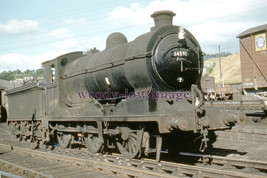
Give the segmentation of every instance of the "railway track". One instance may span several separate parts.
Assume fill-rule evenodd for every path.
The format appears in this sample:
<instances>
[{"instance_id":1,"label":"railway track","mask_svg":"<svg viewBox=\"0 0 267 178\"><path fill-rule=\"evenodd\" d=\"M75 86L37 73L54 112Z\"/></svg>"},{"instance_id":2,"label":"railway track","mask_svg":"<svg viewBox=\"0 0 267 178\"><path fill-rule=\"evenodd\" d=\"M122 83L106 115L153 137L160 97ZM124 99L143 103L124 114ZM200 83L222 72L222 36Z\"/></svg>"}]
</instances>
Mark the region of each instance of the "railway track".
<instances>
[{"instance_id":1,"label":"railway track","mask_svg":"<svg viewBox=\"0 0 267 178\"><path fill-rule=\"evenodd\" d=\"M91 174L96 174L96 170L101 171L101 173L97 172L98 177L100 175L104 177L118 176L123 177L250 177L266 177L266 175L260 175L245 173L243 173L237 170L221 170L217 167L197 166L185 164L167 162L163 161L159 162L149 159L145 159L139 160L135 159L129 160L117 155L105 155L99 154L95 155L91 155L84 149L65 149L57 147L51 147L46 148L42 147L37 150L32 150L28 148L23 148L29 144L22 144L16 141L2 140L0 146L1 150L0 158L1 166L13 170L20 175L28 177L63 177L67 176L71 177L84 176L95 176ZM9 146L11 145L17 145L15 146Z\"/></svg>"},{"instance_id":2,"label":"railway track","mask_svg":"<svg viewBox=\"0 0 267 178\"><path fill-rule=\"evenodd\" d=\"M230 143L231 141L232 143L249 144L260 145L267 144L267 131L266 129L267 125L267 121L266 119L257 121L256 118L252 119L248 118L244 126L237 125L233 126L230 130L218 131L216 131L217 138L217 142L219 140Z\"/></svg>"},{"instance_id":3,"label":"railway track","mask_svg":"<svg viewBox=\"0 0 267 178\"><path fill-rule=\"evenodd\" d=\"M263 176L265 174L267 177L267 161L262 161L246 159L242 158L232 157L219 156L215 155L210 155L198 154L194 153L180 152L179 155L193 157L200 158L198 161L205 164L210 164L217 165L221 166L228 167L232 166L241 169L246 169L251 171L254 169L259 171L257 172L262 172Z\"/></svg>"},{"instance_id":4,"label":"railway track","mask_svg":"<svg viewBox=\"0 0 267 178\"><path fill-rule=\"evenodd\" d=\"M17 147L13 147L5 144L0 144L0 166L1 170L25 177L91 177L95 176L108 177L112 177L112 175L103 173L85 165L80 165L75 162L67 161L69 160L58 156L52 158L53 155L44 153L44 152Z\"/></svg>"},{"instance_id":5,"label":"railway track","mask_svg":"<svg viewBox=\"0 0 267 178\"><path fill-rule=\"evenodd\" d=\"M226 110L242 110L247 114L264 115L264 112L263 112L266 106L265 105L262 100L252 100L248 101L205 101L205 105L207 106L222 107Z\"/></svg>"}]
</instances>

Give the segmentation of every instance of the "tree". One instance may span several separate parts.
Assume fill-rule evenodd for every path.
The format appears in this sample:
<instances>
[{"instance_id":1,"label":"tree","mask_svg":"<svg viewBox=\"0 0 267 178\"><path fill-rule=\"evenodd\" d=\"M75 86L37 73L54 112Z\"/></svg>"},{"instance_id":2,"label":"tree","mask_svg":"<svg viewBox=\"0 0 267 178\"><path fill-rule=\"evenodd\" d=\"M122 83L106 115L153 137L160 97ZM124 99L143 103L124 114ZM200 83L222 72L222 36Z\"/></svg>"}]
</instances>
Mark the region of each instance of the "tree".
<instances>
[{"instance_id":1,"label":"tree","mask_svg":"<svg viewBox=\"0 0 267 178\"><path fill-rule=\"evenodd\" d=\"M41 69L37 69L36 72L36 76L39 77L45 77L45 72L44 68L39 68Z\"/></svg>"},{"instance_id":2,"label":"tree","mask_svg":"<svg viewBox=\"0 0 267 178\"><path fill-rule=\"evenodd\" d=\"M214 58L218 58L219 57L219 54L217 53L213 54L207 54L204 56L204 60ZM226 52L222 52L220 55L222 57L228 57L226 56L232 55L232 53Z\"/></svg>"},{"instance_id":3,"label":"tree","mask_svg":"<svg viewBox=\"0 0 267 178\"><path fill-rule=\"evenodd\" d=\"M29 69L23 72L18 69L13 71L4 71L1 73L0 74L0 78L2 79L9 80L13 80L26 77L35 77L35 78L39 77L43 77L45 76L45 72L43 68L39 68L41 69L33 70L29 70Z\"/></svg>"}]
</instances>

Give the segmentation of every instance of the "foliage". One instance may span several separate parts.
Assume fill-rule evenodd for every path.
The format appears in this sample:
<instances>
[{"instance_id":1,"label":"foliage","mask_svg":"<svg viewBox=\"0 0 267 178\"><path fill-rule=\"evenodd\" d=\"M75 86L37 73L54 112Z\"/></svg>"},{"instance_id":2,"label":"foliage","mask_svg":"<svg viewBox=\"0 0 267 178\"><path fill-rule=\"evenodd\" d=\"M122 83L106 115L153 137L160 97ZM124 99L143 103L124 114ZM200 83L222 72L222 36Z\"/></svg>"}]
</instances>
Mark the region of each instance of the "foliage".
<instances>
[{"instance_id":1,"label":"foliage","mask_svg":"<svg viewBox=\"0 0 267 178\"><path fill-rule=\"evenodd\" d=\"M23 72L18 69L13 71L4 71L1 73L0 74L0 79L11 80L13 80L26 77L36 77L34 78L41 77L45 77L45 72L43 68L39 68L41 69L33 70L29 70L29 69Z\"/></svg>"},{"instance_id":2,"label":"foliage","mask_svg":"<svg viewBox=\"0 0 267 178\"><path fill-rule=\"evenodd\" d=\"M217 53L215 54L207 54L204 56L204 60L214 58L218 58L219 57L219 54ZM232 55L232 53L226 52L222 52L220 55L222 57L226 57L230 55Z\"/></svg>"},{"instance_id":3,"label":"foliage","mask_svg":"<svg viewBox=\"0 0 267 178\"><path fill-rule=\"evenodd\" d=\"M209 76L209 73L210 75L215 67L215 63L214 65L208 68L207 69L205 75L205 76Z\"/></svg>"},{"instance_id":4,"label":"foliage","mask_svg":"<svg viewBox=\"0 0 267 178\"><path fill-rule=\"evenodd\" d=\"M13 71L4 71L1 73L0 74L0 79L11 80L15 80L20 78L29 77L35 77L33 78L41 77L45 77L45 70L42 68L35 70L29 70L29 69L23 72L18 69ZM93 48L92 48L86 52L88 56L96 53L100 51L95 47Z\"/></svg>"}]
</instances>

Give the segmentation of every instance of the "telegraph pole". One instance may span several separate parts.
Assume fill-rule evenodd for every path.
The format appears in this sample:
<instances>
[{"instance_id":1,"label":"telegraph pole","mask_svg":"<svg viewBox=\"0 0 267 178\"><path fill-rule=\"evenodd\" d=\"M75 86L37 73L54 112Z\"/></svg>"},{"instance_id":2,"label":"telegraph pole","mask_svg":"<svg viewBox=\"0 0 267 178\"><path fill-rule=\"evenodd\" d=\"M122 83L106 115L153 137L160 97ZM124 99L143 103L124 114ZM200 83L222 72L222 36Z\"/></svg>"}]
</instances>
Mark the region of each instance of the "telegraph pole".
<instances>
[{"instance_id":1,"label":"telegraph pole","mask_svg":"<svg viewBox=\"0 0 267 178\"><path fill-rule=\"evenodd\" d=\"M224 87L224 82L223 75L221 62L220 49L220 44L219 47L219 58L220 72L220 76L221 86Z\"/></svg>"}]
</instances>

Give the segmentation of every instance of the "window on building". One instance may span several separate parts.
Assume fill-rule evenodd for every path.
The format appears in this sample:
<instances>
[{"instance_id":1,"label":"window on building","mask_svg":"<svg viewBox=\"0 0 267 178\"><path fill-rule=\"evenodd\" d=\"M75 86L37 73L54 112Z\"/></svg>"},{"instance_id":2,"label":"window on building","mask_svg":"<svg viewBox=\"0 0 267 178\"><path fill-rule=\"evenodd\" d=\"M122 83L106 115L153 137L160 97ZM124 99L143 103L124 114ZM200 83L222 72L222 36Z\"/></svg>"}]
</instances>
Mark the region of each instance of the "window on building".
<instances>
[{"instance_id":1,"label":"window on building","mask_svg":"<svg viewBox=\"0 0 267 178\"><path fill-rule=\"evenodd\" d=\"M51 64L50 73L51 71L50 75L50 79L51 83L54 83L55 81L55 65L53 64L52 66Z\"/></svg>"}]
</instances>

